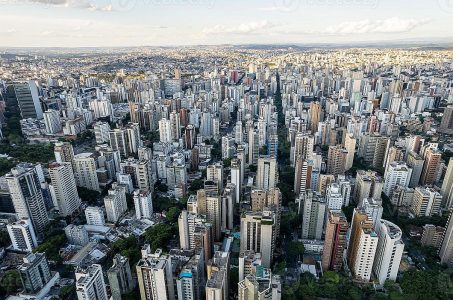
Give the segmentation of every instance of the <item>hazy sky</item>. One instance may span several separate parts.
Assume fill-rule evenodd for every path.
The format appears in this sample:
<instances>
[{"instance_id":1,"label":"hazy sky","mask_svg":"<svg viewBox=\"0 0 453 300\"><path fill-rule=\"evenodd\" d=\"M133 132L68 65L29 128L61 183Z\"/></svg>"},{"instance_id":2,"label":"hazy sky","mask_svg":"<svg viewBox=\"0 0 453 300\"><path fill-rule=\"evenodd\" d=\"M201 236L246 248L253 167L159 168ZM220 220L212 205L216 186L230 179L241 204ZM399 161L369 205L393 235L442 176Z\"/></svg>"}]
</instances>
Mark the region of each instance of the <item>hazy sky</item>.
<instances>
[{"instance_id":1,"label":"hazy sky","mask_svg":"<svg viewBox=\"0 0 453 300\"><path fill-rule=\"evenodd\" d=\"M87 46L141 46L168 45L268 43L317 43L411 39L432 39L453 38L453 0L194 0L0 0L0 47L33 46L59 46L64 47Z\"/></svg>"}]
</instances>

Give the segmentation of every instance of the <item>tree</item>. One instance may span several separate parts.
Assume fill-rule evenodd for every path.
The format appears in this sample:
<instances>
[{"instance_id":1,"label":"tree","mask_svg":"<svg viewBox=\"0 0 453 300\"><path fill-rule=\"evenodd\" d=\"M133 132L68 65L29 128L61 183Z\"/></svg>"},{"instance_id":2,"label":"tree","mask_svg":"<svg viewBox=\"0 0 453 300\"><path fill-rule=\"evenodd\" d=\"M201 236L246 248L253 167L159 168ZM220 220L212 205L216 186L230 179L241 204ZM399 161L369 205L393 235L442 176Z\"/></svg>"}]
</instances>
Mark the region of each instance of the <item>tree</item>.
<instances>
[{"instance_id":1,"label":"tree","mask_svg":"<svg viewBox=\"0 0 453 300\"><path fill-rule=\"evenodd\" d=\"M5 294L11 294L16 292L22 289L22 283L21 279L20 274L17 270L10 270L5 273L0 283L0 287L2 290L4 295Z\"/></svg>"},{"instance_id":2,"label":"tree","mask_svg":"<svg viewBox=\"0 0 453 300\"><path fill-rule=\"evenodd\" d=\"M10 245L11 243L11 241L8 233L7 232L2 230L1 232L0 230L0 247L6 247Z\"/></svg>"},{"instance_id":3,"label":"tree","mask_svg":"<svg viewBox=\"0 0 453 300\"><path fill-rule=\"evenodd\" d=\"M189 191L193 192L197 192L196 191L203 188L204 181L201 179L196 179L192 181L190 187L189 186Z\"/></svg>"},{"instance_id":4,"label":"tree","mask_svg":"<svg viewBox=\"0 0 453 300\"><path fill-rule=\"evenodd\" d=\"M159 223L150 228L145 232L144 237L146 242L150 244L151 250L153 252L159 248L166 249L169 240L173 237L174 233L174 227L168 224L163 223Z\"/></svg>"},{"instance_id":5,"label":"tree","mask_svg":"<svg viewBox=\"0 0 453 300\"><path fill-rule=\"evenodd\" d=\"M61 299L70 298L70 296L74 294L76 291L76 289L74 285L66 285L61 288L60 291L59 295Z\"/></svg>"},{"instance_id":6,"label":"tree","mask_svg":"<svg viewBox=\"0 0 453 300\"><path fill-rule=\"evenodd\" d=\"M223 166L226 168L231 166L231 158L227 158L223 160Z\"/></svg>"},{"instance_id":7,"label":"tree","mask_svg":"<svg viewBox=\"0 0 453 300\"><path fill-rule=\"evenodd\" d=\"M100 195L101 194L97 191L91 190L84 187L77 187L78 194L82 201L89 202L87 203L93 204L97 201Z\"/></svg>"},{"instance_id":8,"label":"tree","mask_svg":"<svg viewBox=\"0 0 453 300\"><path fill-rule=\"evenodd\" d=\"M181 212L181 210L177 207L171 207L166 214L167 219L172 223L174 223L178 221L179 216Z\"/></svg>"}]
</instances>

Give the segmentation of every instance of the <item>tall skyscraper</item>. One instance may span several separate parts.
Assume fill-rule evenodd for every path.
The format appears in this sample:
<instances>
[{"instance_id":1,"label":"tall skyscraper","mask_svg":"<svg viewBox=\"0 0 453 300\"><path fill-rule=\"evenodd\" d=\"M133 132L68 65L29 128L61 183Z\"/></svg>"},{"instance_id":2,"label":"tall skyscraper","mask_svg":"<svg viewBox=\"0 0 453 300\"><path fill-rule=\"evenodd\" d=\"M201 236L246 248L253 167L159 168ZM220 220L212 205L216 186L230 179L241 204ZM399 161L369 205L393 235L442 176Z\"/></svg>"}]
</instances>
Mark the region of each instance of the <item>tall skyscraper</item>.
<instances>
[{"instance_id":1,"label":"tall skyscraper","mask_svg":"<svg viewBox=\"0 0 453 300\"><path fill-rule=\"evenodd\" d=\"M453 208L453 159L450 159L448 165L441 188L440 193L442 196L442 201L443 207L444 207L449 210L449 209Z\"/></svg>"},{"instance_id":2,"label":"tall skyscraper","mask_svg":"<svg viewBox=\"0 0 453 300\"><path fill-rule=\"evenodd\" d=\"M16 222L7 225L7 230L14 250L26 252L32 252L34 248L38 246L36 237L31 221L27 218L23 218Z\"/></svg>"},{"instance_id":3,"label":"tall skyscraper","mask_svg":"<svg viewBox=\"0 0 453 300\"><path fill-rule=\"evenodd\" d=\"M380 199L381 195L384 185L384 179L375 172L374 171L370 171L358 170L356 177L356 183L354 187L354 199L355 203L359 203L362 199L367 198L371 198Z\"/></svg>"},{"instance_id":4,"label":"tall skyscraper","mask_svg":"<svg viewBox=\"0 0 453 300\"><path fill-rule=\"evenodd\" d=\"M339 271L342 269L344 252L347 245L347 241L346 237L348 229L348 224L345 214L340 210L329 210L327 220L325 237L324 248L322 258L322 266L324 270L330 270Z\"/></svg>"},{"instance_id":5,"label":"tall skyscraper","mask_svg":"<svg viewBox=\"0 0 453 300\"><path fill-rule=\"evenodd\" d=\"M346 149L345 149L340 145L336 145L338 146L331 146L329 147L327 163L327 173L330 174L335 175L339 175L344 174L344 173L346 169L347 154L348 154Z\"/></svg>"},{"instance_id":6,"label":"tall skyscraper","mask_svg":"<svg viewBox=\"0 0 453 300\"><path fill-rule=\"evenodd\" d=\"M410 151L407 156L407 163L408 167L412 168L412 173L410 183L409 182L409 187L413 188L417 186L419 184L423 169L424 163L424 159L414 151Z\"/></svg>"},{"instance_id":7,"label":"tall skyscraper","mask_svg":"<svg viewBox=\"0 0 453 300\"><path fill-rule=\"evenodd\" d=\"M314 145L314 137L311 135L300 133L298 133L295 138L294 145L295 146L291 148L291 164L293 167L298 159L309 160L312 158L313 151Z\"/></svg>"},{"instance_id":8,"label":"tall skyscraper","mask_svg":"<svg viewBox=\"0 0 453 300\"><path fill-rule=\"evenodd\" d=\"M163 299L174 300L175 298L172 269L170 256L162 253L162 250L157 249L155 253L151 253L150 245L145 245L142 249L142 259L137 264L136 269L141 299Z\"/></svg>"},{"instance_id":9,"label":"tall skyscraper","mask_svg":"<svg viewBox=\"0 0 453 300\"><path fill-rule=\"evenodd\" d=\"M91 153L82 153L74 156L74 164L73 162L74 169L74 173L76 181L77 186L86 188L95 191L100 191L97 173L96 156Z\"/></svg>"},{"instance_id":10,"label":"tall skyscraper","mask_svg":"<svg viewBox=\"0 0 453 300\"><path fill-rule=\"evenodd\" d=\"M55 142L54 152L57 164L58 163L71 163L72 165L74 158L74 153L73 148L71 144L66 142L57 142L56 144Z\"/></svg>"},{"instance_id":11,"label":"tall skyscraper","mask_svg":"<svg viewBox=\"0 0 453 300\"><path fill-rule=\"evenodd\" d=\"M258 161L257 177L256 182L257 189L268 190L276 187L278 182L278 177L277 162L275 158L259 158Z\"/></svg>"},{"instance_id":12,"label":"tall skyscraper","mask_svg":"<svg viewBox=\"0 0 453 300\"><path fill-rule=\"evenodd\" d=\"M51 184L50 188L55 202L55 206L59 209L60 215L65 216L72 215L79 207L81 203L81 200L78 195L76 184L72 167L70 163L54 163L50 164L48 169L51 180Z\"/></svg>"},{"instance_id":13,"label":"tall skyscraper","mask_svg":"<svg viewBox=\"0 0 453 300\"><path fill-rule=\"evenodd\" d=\"M221 207L221 197L218 195L210 195L204 190L198 190L197 195L198 213L206 216L206 221L212 224L213 229L213 233L215 241L219 241L221 237L221 214L222 216Z\"/></svg>"},{"instance_id":14,"label":"tall skyscraper","mask_svg":"<svg viewBox=\"0 0 453 300\"><path fill-rule=\"evenodd\" d=\"M362 208L355 208L351 226L351 230L349 242L347 259L349 268L356 279L368 282L371 277L373 264L375 256L378 241L378 237L376 233L373 229L373 221Z\"/></svg>"},{"instance_id":15,"label":"tall skyscraper","mask_svg":"<svg viewBox=\"0 0 453 300\"><path fill-rule=\"evenodd\" d=\"M35 81L27 81L29 82L17 83L13 84L8 87L10 93L14 98L20 110L21 116L24 119L32 118L37 119L43 119L43 113L40 101L39 99L38 88Z\"/></svg>"},{"instance_id":16,"label":"tall skyscraper","mask_svg":"<svg viewBox=\"0 0 453 300\"><path fill-rule=\"evenodd\" d=\"M104 213L102 209L102 208L95 206L90 206L85 209L85 214L87 222L88 225L103 226L105 226L105 220Z\"/></svg>"},{"instance_id":17,"label":"tall skyscraper","mask_svg":"<svg viewBox=\"0 0 453 300\"><path fill-rule=\"evenodd\" d=\"M448 221L446 227L445 232L440 250L439 249L439 254L440 260L442 264L446 264L450 266L453 266L453 210L450 210L450 213Z\"/></svg>"},{"instance_id":18,"label":"tall skyscraper","mask_svg":"<svg viewBox=\"0 0 453 300\"><path fill-rule=\"evenodd\" d=\"M308 190L303 194L301 194L299 198L295 201L299 203L299 212L302 216L302 239L321 239L324 227L324 222L326 211L326 202L324 198L318 193L311 191L313 190Z\"/></svg>"},{"instance_id":19,"label":"tall skyscraper","mask_svg":"<svg viewBox=\"0 0 453 300\"><path fill-rule=\"evenodd\" d=\"M27 218L31 220L31 223L34 229L35 233L39 235L44 233L46 227L49 222L40 182L37 171L34 165L22 163L11 170L12 171L4 176L6 180L16 213L19 219Z\"/></svg>"},{"instance_id":20,"label":"tall skyscraper","mask_svg":"<svg viewBox=\"0 0 453 300\"><path fill-rule=\"evenodd\" d=\"M379 283L382 285L388 280L395 281L397 277L400 264L404 248L404 244L402 240L402 231L397 225L385 220L380 220L378 235L379 236L373 268L373 272Z\"/></svg>"},{"instance_id":21,"label":"tall skyscraper","mask_svg":"<svg viewBox=\"0 0 453 300\"><path fill-rule=\"evenodd\" d=\"M231 173L231 183L235 185L236 201L238 204L241 198L242 190L242 177L243 175L241 171L242 169L242 163L243 162L238 159L235 159L231 160L231 167L230 165Z\"/></svg>"},{"instance_id":22,"label":"tall skyscraper","mask_svg":"<svg viewBox=\"0 0 453 300\"><path fill-rule=\"evenodd\" d=\"M272 264L273 255L275 247L276 237L276 232L275 228L276 222L274 213L270 211L265 211L261 212L250 212L244 213L241 217L241 240L240 247L241 251L252 250L257 253L261 253L262 261L262 266L269 268Z\"/></svg>"},{"instance_id":23,"label":"tall skyscraper","mask_svg":"<svg viewBox=\"0 0 453 300\"><path fill-rule=\"evenodd\" d=\"M453 106L447 106L444 110L443 116L441 122L439 130L439 132L446 134L453 134Z\"/></svg>"},{"instance_id":24,"label":"tall skyscraper","mask_svg":"<svg viewBox=\"0 0 453 300\"><path fill-rule=\"evenodd\" d=\"M110 288L113 300L120 300L122 299L121 295L126 294L133 290L135 286L135 284L131 271L128 258L120 255L121 254L116 254L113 259L113 264L111 268L107 272Z\"/></svg>"},{"instance_id":25,"label":"tall skyscraper","mask_svg":"<svg viewBox=\"0 0 453 300\"><path fill-rule=\"evenodd\" d=\"M356 142L357 140L351 134L347 133L345 136L344 145L345 150L346 148L347 154L346 159L345 170L347 171L353 166L355 151L356 146Z\"/></svg>"},{"instance_id":26,"label":"tall skyscraper","mask_svg":"<svg viewBox=\"0 0 453 300\"><path fill-rule=\"evenodd\" d=\"M116 223L119 219L127 210L126 191L125 186L114 183L111 188L108 192L108 195L104 197L104 202L106 210L107 219L109 222Z\"/></svg>"},{"instance_id":27,"label":"tall skyscraper","mask_svg":"<svg viewBox=\"0 0 453 300\"><path fill-rule=\"evenodd\" d=\"M44 253L31 253L23 258L23 264L18 268L25 292L30 294L34 294L38 292L50 281L52 277L46 257Z\"/></svg>"},{"instance_id":28,"label":"tall skyscraper","mask_svg":"<svg viewBox=\"0 0 453 300\"><path fill-rule=\"evenodd\" d=\"M383 191L388 197L391 197L393 192L397 186L408 187L411 177L412 173L412 169L408 167L405 163L399 162L394 162L389 165L386 171L385 175L386 181L385 179Z\"/></svg>"},{"instance_id":29,"label":"tall skyscraper","mask_svg":"<svg viewBox=\"0 0 453 300\"><path fill-rule=\"evenodd\" d=\"M135 190L133 195L134 199L134 203L136 216L137 219L151 219L153 214L152 193L149 191L144 192L140 192L140 190Z\"/></svg>"},{"instance_id":30,"label":"tall skyscraper","mask_svg":"<svg viewBox=\"0 0 453 300\"><path fill-rule=\"evenodd\" d=\"M425 153L425 157L424 155L425 160L420 181L420 184L425 185L433 185L436 181L440 165L442 158L442 152L436 149L428 149Z\"/></svg>"},{"instance_id":31,"label":"tall skyscraper","mask_svg":"<svg viewBox=\"0 0 453 300\"><path fill-rule=\"evenodd\" d=\"M259 299L280 300L282 296L280 277L275 275L272 275L270 270L262 268L258 274L253 275L249 275L243 280L239 282L238 287L238 300Z\"/></svg>"},{"instance_id":32,"label":"tall skyscraper","mask_svg":"<svg viewBox=\"0 0 453 300\"><path fill-rule=\"evenodd\" d=\"M104 279L101 265L94 264L85 269L81 268L76 269L75 275L76 279L76 290L77 296L79 300L93 299L100 300L109 300L107 293L106 286Z\"/></svg>"},{"instance_id":33,"label":"tall skyscraper","mask_svg":"<svg viewBox=\"0 0 453 300\"><path fill-rule=\"evenodd\" d=\"M412 204L410 208L411 212L416 216L420 217L425 216L429 216L440 215L441 211L442 196L434 189L429 187L416 187L414 193Z\"/></svg>"}]
</instances>

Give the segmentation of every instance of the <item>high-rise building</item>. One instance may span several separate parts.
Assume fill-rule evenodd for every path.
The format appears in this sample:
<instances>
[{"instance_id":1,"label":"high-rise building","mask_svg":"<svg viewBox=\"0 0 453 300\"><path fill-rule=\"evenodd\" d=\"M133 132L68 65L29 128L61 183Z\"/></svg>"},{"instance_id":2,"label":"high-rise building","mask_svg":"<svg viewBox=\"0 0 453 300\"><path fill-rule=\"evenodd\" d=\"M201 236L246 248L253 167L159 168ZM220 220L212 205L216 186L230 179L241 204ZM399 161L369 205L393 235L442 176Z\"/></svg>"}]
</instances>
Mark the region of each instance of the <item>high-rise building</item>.
<instances>
[{"instance_id":1,"label":"high-rise building","mask_svg":"<svg viewBox=\"0 0 453 300\"><path fill-rule=\"evenodd\" d=\"M219 241L221 237L221 214L222 216L221 207L221 197L218 195L210 195L204 190L198 190L197 195L198 213L202 215L206 216L206 221L212 224L213 232L214 237L215 241Z\"/></svg>"},{"instance_id":2,"label":"high-rise building","mask_svg":"<svg viewBox=\"0 0 453 300\"><path fill-rule=\"evenodd\" d=\"M402 231L397 225L385 220L380 220L378 235L379 235L373 267L373 273L381 286L388 280L395 281L397 277L400 264L404 248L404 244L402 240Z\"/></svg>"},{"instance_id":3,"label":"high-rise building","mask_svg":"<svg viewBox=\"0 0 453 300\"><path fill-rule=\"evenodd\" d=\"M113 259L113 264L111 268L107 271L107 275L109 282L112 298L114 300L120 300L122 299L121 295L126 294L132 291L135 287L135 283L132 275L128 258L120 255L121 254L116 254Z\"/></svg>"},{"instance_id":4,"label":"high-rise building","mask_svg":"<svg viewBox=\"0 0 453 300\"><path fill-rule=\"evenodd\" d=\"M416 187L414 193L412 204L410 209L413 214L418 217L427 216L427 217L441 214L441 209L442 197L436 190L430 187Z\"/></svg>"},{"instance_id":5,"label":"high-rise building","mask_svg":"<svg viewBox=\"0 0 453 300\"><path fill-rule=\"evenodd\" d=\"M420 184L425 185L433 185L436 181L440 165L442 158L442 152L436 149L431 149L430 147L425 153L424 159L425 159L421 177L420 180Z\"/></svg>"},{"instance_id":6,"label":"high-rise building","mask_svg":"<svg viewBox=\"0 0 453 300\"><path fill-rule=\"evenodd\" d=\"M450 159L448 165L444 178L441 188L440 193L442 196L442 206L447 209L449 210L449 209L453 208L453 159Z\"/></svg>"},{"instance_id":7,"label":"high-rise building","mask_svg":"<svg viewBox=\"0 0 453 300\"><path fill-rule=\"evenodd\" d=\"M294 145L291 149L291 154L290 161L291 159L291 164L293 167L298 159L309 160L312 158L313 151L314 145L314 137L311 135L300 133L298 133L295 138Z\"/></svg>"},{"instance_id":8,"label":"high-rise building","mask_svg":"<svg viewBox=\"0 0 453 300\"><path fill-rule=\"evenodd\" d=\"M397 186L408 187L411 177L412 173L412 169L408 167L405 163L401 162L392 162L388 167L385 173L385 179L383 191L388 197L391 197L393 192Z\"/></svg>"},{"instance_id":9,"label":"high-rise building","mask_svg":"<svg viewBox=\"0 0 453 300\"><path fill-rule=\"evenodd\" d=\"M58 163L63 163L67 162L72 164L74 159L74 153L73 148L71 144L67 142L57 142L56 144L55 142L54 152L57 164Z\"/></svg>"},{"instance_id":10,"label":"high-rise building","mask_svg":"<svg viewBox=\"0 0 453 300\"><path fill-rule=\"evenodd\" d=\"M424 163L424 159L414 151L410 151L407 156L407 166L413 169L411 179L409 185L410 189L415 187L419 184L423 169Z\"/></svg>"},{"instance_id":11,"label":"high-rise building","mask_svg":"<svg viewBox=\"0 0 453 300\"><path fill-rule=\"evenodd\" d=\"M223 193L222 196L222 206L221 210L222 216L222 230L233 230L234 208L236 201L236 186L233 184L229 183L225 188Z\"/></svg>"},{"instance_id":12,"label":"high-rise building","mask_svg":"<svg viewBox=\"0 0 453 300\"><path fill-rule=\"evenodd\" d=\"M207 266L207 272L206 295L206 300L221 300L228 299L229 289L229 280L230 258L230 252L216 251L212 259L208 261Z\"/></svg>"},{"instance_id":13,"label":"high-rise building","mask_svg":"<svg viewBox=\"0 0 453 300\"><path fill-rule=\"evenodd\" d=\"M321 106L320 102L316 101L310 103L310 109L309 107L310 117L310 126L312 133L315 133L318 129L318 125L321 120L321 112L322 114Z\"/></svg>"},{"instance_id":14,"label":"high-rise building","mask_svg":"<svg viewBox=\"0 0 453 300\"><path fill-rule=\"evenodd\" d=\"M336 183L331 183L327 188L326 194L327 208L331 210L341 210L345 202L344 196L342 193L340 184Z\"/></svg>"},{"instance_id":15,"label":"high-rise building","mask_svg":"<svg viewBox=\"0 0 453 300\"><path fill-rule=\"evenodd\" d=\"M383 213L383 209L382 202L381 198L377 199L371 198L366 198L364 199L363 199L359 202L358 207L362 208L367 214L373 222L373 226L372 229L376 231L380 230L379 229L380 223Z\"/></svg>"},{"instance_id":16,"label":"high-rise building","mask_svg":"<svg viewBox=\"0 0 453 300\"><path fill-rule=\"evenodd\" d=\"M345 170L346 163L347 157L347 150L342 147L341 145L336 145L338 146L331 146L329 147L327 163L327 174L338 175L344 174Z\"/></svg>"},{"instance_id":17,"label":"high-rise building","mask_svg":"<svg viewBox=\"0 0 453 300\"><path fill-rule=\"evenodd\" d=\"M46 257L44 253L31 253L23 258L23 263L18 269L25 292L31 294L35 294L41 290L51 279L52 277Z\"/></svg>"},{"instance_id":18,"label":"high-rise building","mask_svg":"<svg viewBox=\"0 0 453 300\"><path fill-rule=\"evenodd\" d=\"M240 251L239 258L239 281L240 281L244 280L247 276L251 274L255 274L260 271L260 268L262 268L261 263L261 255L260 253L256 253L252 250L243 250L245 251Z\"/></svg>"},{"instance_id":19,"label":"high-rise building","mask_svg":"<svg viewBox=\"0 0 453 300\"><path fill-rule=\"evenodd\" d=\"M133 195L136 217L138 219L151 219L153 214L152 193L149 191L144 192L140 192L140 190L135 190Z\"/></svg>"},{"instance_id":20,"label":"high-rise building","mask_svg":"<svg viewBox=\"0 0 453 300\"><path fill-rule=\"evenodd\" d=\"M345 168L346 171L350 169L353 165L355 152L356 145L356 141L357 141L351 134L347 133L345 136L344 145L343 145L347 152Z\"/></svg>"},{"instance_id":21,"label":"high-rise building","mask_svg":"<svg viewBox=\"0 0 453 300\"><path fill-rule=\"evenodd\" d=\"M301 194L299 198L295 201L299 204L299 212L302 216L302 239L321 239L324 227L324 222L326 211L326 200L318 193L311 190L307 190L304 194Z\"/></svg>"},{"instance_id":22,"label":"high-rise building","mask_svg":"<svg viewBox=\"0 0 453 300\"><path fill-rule=\"evenodd\" d=\"M170 250L171 263L174 270L176 269L176 274L174 274L174 279L176 283L176 287L175 292L179 300L180 299L204 299L205 281L204 271L205 267L205 262L202 249L199 248L191 251L175 249Z\"/></svg>"},{"instance_id":23,"label":"high-rise building","mask_svg":"<svg viewBox=\"0 0 453 300\"><path fill-rule=\"evenodd\" d=\"M244 138L243 137L243 130L242 123L243 122L240 121L236 122L236 125L234 129L235 137L235 142L236 144L240 144L242 143Z\"/></svg>"},{"instance_id":24,"label":"high-rise building","mask_svg":"<svg viewBox=\"0 0 453 300\"><path fill-rule=\"evenodd\" d=\"M330 270L339 271L342 269L344 252L346 248L347 244L347 239L346 237L348 229L348 224L345 214L340 210L329 210L327 219L326 228L324 247L322 258L322 266L324 270Z\"/></svg>"},{"instance_id":25,"label":"high-rise building","mask_svg":"<svg viewBox=\"0 0 453 300\"><path fill-rule=\"evenodd\" d=\"M143 159L138 160L133 158L128 158L127 160L123 160L120 164L121 174L129 174L131 178L132 182L133 188L138 189L143 192L148 191L152 188L152 184L151 163L149 160ZM164 170L165 174L167 174L167 169ZM174 175L173 178L174 181Z\"/></svg>"},{"instance_id":26,"label":"high-rise building","mask_svg":"<svg viewBox=\"0 0 453 300\"><path fill-rule=\"evenodd\" d=\"M443 116L441 122L439 130L439 132L446 134L453 134L453 106L447 106L444 110Z\"/></svg>"},{"instance_id":27,"label":"high-rise building","mask_svg":"<svg viewBox=\"0 0 453 300\"><path fill-rule=\"evenodd\" d=\"M89 238L88 233L84 225L80 225L68 224L70 225L66 226L64 230L69 244L79 246L84 246L89 243Z\"/></svg>"},{"instance_id":28,"label":"high-rise building","mask_svg":"<svg viewBox=\"0 0 453 300\"><path fill-rule=\"evenodd\" d=\"M296 195L298 195L302 193L305 193L306 190L311 189L312 181L312 175L314 167L313 165L313 161L309 161L300 159L297 159L295 166L294 187L294 191Z\"/></svg>"},{"instance_id":29,"label":"high-rise building","mask_svg":"<svg viewBox=\"0 0 453 300\"><path fill-rule=\"evenodd\" d=\"M101 144L108 143L110 140L110 127L109 123L98 121L100 122L96 122L93 126L95 135L96 144L100 145Z\"/></svg>"},{"instance_id":30,"label":"high-rise building","mask_svg":"<svg viewBox=\"0 0 453 300\"><path fill-rule=\"evenodd\" d=\"M138 149L141 145L140 132L139 124L135 123L129 123L124 127L120 128L116 128L110 131L109 134L110 145L114 151L119 151L122 157L127 157L133 154L137 154Z\"/></svg>"},{"instance_id":31,"label":"high-rise building","mask_svg":"<svg viewBox=\"0 0 453 300\"><path fill-rule=\"evenodd\" d=\"M445 227L437 226L431 224L427 224L423 226L423 232L421 240L421 245L425 247L433 247L437 249L440 249L445 232L446 228Z\"/></svg>"},{"instance_id":32,"label":"high-rise building","mask_svg":"<svg viewBox=\"0 0 453 300\"><path fill-rule=\"evenodd\" d=\"M259 135L257 131L252 128L251 128L248 134L249 149L248 164L252 165L256 165L258 161L260 148L259 143Z\"/></svg>"},{"instance_id":33,"label":"high-rise building","mask_svg":"<svg viewBox=\"0 0 453 300\"><path fill-rule=\"evenodd\" d=\"M23 218L16 222L11 224L7 224L7 230L14 250L26 252L32 252L34 248L38 246L36 237L31 221L27 218Z\"/></svg>"},{"instance_id":34,"label":"high-rise building","mask_svg":"<svg viewBox=\"0 0 453 300\"><path fill-rule=\"evenodd\" d=\"M440 260L442 264L446 264L450 266L453 266L453 210L450 210L450 213L447 224L445 228L445 233L443 237L441 246L439 252L439 254Z\"/></svg>"},{"instance_id":35,"label":"high-rise building","mask_svg":"<svg viewBox=\"0 0 453 300\"><path fill-rule=\"evenodd\" d=\"M275 158L258 158L258 165L257 174L256 185L258 189L267 190L271 189L276 187L278 182L278 176L277 163Z\"/></svg>"},{"instance_id":36,"label":"high-rise building","mask_svg":"<svg viewBox=\"0 0 453 300\"><path fill-rule=\"evenodd\" d=\"M260 273L246 276L244 280L240 281L238 284L238 300L260 299L279 300L282 298L282 294L280 277L276 275L272 275L270 269L261 268Z\"/></svg>"},{"instance_id":37,"label":"high-rise building","mask_svg":"<svg viewBox=\"0 0 453 300\"><path fill-rule=\"evenodd\" d=\"M211 258L212 252L212 245L213 241L212 232L212 225L206 222L205 219L199 216L195 213L189 212L185 210L181 212L181 213L178 219L178 223L180 244L181 249L191 249L202 248L204 251L204 255L205 259Z\"/></svg>"},{"instance_id":38,"label":"high-rise building","mask_svg":"<svg viewBox=\"0 0 453 300\"><path fill-rule=\"evenodd\" d=\"M108 195L104 197L104 201L106 212L108 222L116 223L119 219L127 210L126 191L125 186L114 183L111 188L108 192Z\"/></svg>"},{"instance_id":39,"label":"high-rise building","mask_svg":"<svg viewBox=\"0 0 453 300\"><path fill-rule=\"evenodd\" d=\"M261 212L250 212L244 213L241 217L241 238L240 249L241 251L252 250L257 253L261 253L262 261L262 266L269 268L272 264L273 255L275 247L276 237L276 232L275 228L276 222L274 213L270 211L265 211Z\"/></svg>"},{"instance_id":40,"label":"high-rise building","mask_svg":"<svg viewBox=\"0 0 453 300\"><path fill-rule=\"evenodd\" d=\"M243 175L241 171L242 169L242 161L238 159L234 159L232 160L231 161L231 167L230 165L231 173L231 183L235 185L236 201L238 204L241 198L242 190L242 177Z\"/></svg>"},{"instance_id":41,"label":"high-rise building","mask_svg":"<svg viewBox=\"0 0 453 300\"><path fill-rule=\"evenodd\" d=\"M175 294L173 280L172 268L170 256L163 254L161 249L157 249L155 253L151 253L150 245L146 244L142 249L142 259L137 264L136 269L141 299L165 299L172 300L176 299Z\"/></svg>"},{"instance_id":42,"label":"high-rise building","mask_svg":"<svg viewBox=\"0 0 453 300\"><path fill-rule=\"evenodd\" d=\"M43 119L43 113L41 105L39 98L38 88L36 82L29 80L31 81L20 83L16 83L8 86L9 94L11 94L19 107L22 119L26 119L30 118L37 119Z\"/></svg>"},{"instance_id":43,"label":"high-rise building","mask_svg":"<svg viewBox=\"0 0 453 300\"><path fill-rule=\"evenodd\" d=\"M62 128L60 116L60 112L55 110L47 110L43 115L46 131L49 134L55 134L61 132L63 128Z\"/></svg>"},{"instance_id":44,"label":"high-rise building","mask_svg":"<svg viewBox=\"0 0 453 300\"><path fill-rule=\"evenodd\" d=\"M206 178L209 182L210 181L216 182L219 189L221 192L223 189L223 165L220 163L215 163L217 164L210 165L207 167L206 172Z\"/></svg>"},{"instance_id":45,"label":"high-rise building","mask_svg":"<svg viewBox=\"0 0 453 300\"><path fill-rule=\"evenodd\" d=\"M373 229L373 221L362 208L356 208L353 215L350 234L347 258L349 268L356 279L368 282L371 277L374 259L378 242L378 237Z\"/></svg>"},{"instance_id":46,"label":"high-rise building","mask_svg":"<svg viewBox=\"0 0 453 300\"><path fill-rule=\"evenodd\" d=\"M178 112L174 111L170 113L170 120L169 118L170 125L171 137L172 141L177 142L178 142L180 137L181 137L181 132L180 117Z\"/></svg>"},{"instance_id":47,"label":"high-rise building","mask_svg":"<svg viewBox=\"0 0 453 300\"><path fill-rule=\"evenodd\" d=\"M100 300L109 300L107 292L101 265L94 264L85 269L81 268L76 269L75 275L76 279L76 291L78 299L81 300L93 299Z\"/></svg>"},{"instance_id":48,"label":"high-rise building","mask_svg":"<svg viewBox=\"0 0 453 300\"><path fill-rule=\"evenodd\" d=\"M96 156L92 153L82 153L74 156L73 162L74 172L77 186L86 188L95 191L100 191L97 173Z\"/></svg>"},{"instance_id":49,"label":"high-rise building","mask_svg":"<svg viewBox=\"0 0 453 300\"><path fill-rule=\"evenodd\" d=\"M27 218L30 220L34 230L37 235L43 234L49 221L44 200L40 181L38 177L38 173L35 165L21 163L11 170L11 172L5 175L5 177L14 207L16 213L19 219Z\"/></svg>"},{"instance_id":50,"label":"high-rise building","mask_svg":"<svg viewBox=\"0 0 453 300\"><path fill-rule=\"evenodd\" d=\"M356 183L354 189L354 199L355 203L359 203L362 199L367 198L371 198L380 199L381 195L384 185L384 179L377 174L377 173L373 171L369 171L359 170L356 176Z\"/></svg>"},{"instance_id":51,"label":"high-rise building","mask_svg":"<svg viewBox=\"0 0 453 300\"><path fill-rule=\"evenodd\" d=\"M95 206L90 206L85 209L85 214L87 222L88 225L103 226L105 226L105 220L104 213L102 209L102 208Z\"/></svg>"},{"instance_id":52,"label":"high-rise building","mask_svg":"<svg viewBox=\"0 0 453 300\"><path fill-rule=\"evenodd\" d=\"M81 201L78 194L72 166L70 163L51 163L48 169L51 180L51 184L50 189L54 200L54 204L59 211L60 215L65 216L71 215L80 207Z\"/></svg>"}]
</instances>

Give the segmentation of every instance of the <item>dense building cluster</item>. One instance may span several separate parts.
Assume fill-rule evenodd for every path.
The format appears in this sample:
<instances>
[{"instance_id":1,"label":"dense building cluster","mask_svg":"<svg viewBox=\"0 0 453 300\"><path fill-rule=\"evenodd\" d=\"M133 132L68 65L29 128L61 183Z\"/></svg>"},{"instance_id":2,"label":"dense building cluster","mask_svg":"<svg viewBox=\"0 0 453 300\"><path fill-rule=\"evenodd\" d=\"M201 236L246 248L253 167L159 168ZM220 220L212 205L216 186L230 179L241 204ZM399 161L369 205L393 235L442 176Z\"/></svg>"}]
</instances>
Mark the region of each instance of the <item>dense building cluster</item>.
<instances>
[{"instance_id":1,"label":"dense building cluster","mask_svg":"<svg viewBox=\"0 0 453 300\"><path fill-rule=\"evenodd\" d=\"M10 300L76 296L80 299L204 299L211 300L290 299L291 288L305 275L318 282L335 272L362 291L369 285L384 293L387 282L399 282L410 269L429 269L423 249L435 249L436 264L453 268L453 146L453 52L444 50L402 49L251 49L235 47L208 47L204 49L188 48L164 48L71 53L0 54L1 161L0 202L2 270L18 271L0 271L0 280L16 276L21 285L13 285L4 293ZM22 149L37 149L25 161Z\"/></svg>"}]
</instances>

